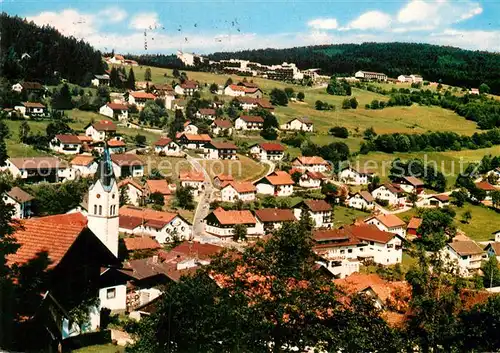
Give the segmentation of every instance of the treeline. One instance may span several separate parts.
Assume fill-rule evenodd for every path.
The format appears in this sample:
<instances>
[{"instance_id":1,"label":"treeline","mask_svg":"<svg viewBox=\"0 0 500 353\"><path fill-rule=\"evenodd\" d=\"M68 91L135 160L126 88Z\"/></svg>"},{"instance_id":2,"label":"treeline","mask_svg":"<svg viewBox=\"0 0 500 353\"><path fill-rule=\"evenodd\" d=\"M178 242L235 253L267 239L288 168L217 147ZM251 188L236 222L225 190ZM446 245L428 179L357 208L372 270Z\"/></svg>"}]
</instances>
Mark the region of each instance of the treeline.
<instances>
[{"instance_id":1,"label":"treeline","mask_svg":"<svg viewBox=\"0 0 500 353\"><path fill-rule=\"evenodd\" d=\"M480 133L476 133L471 136L460 135L453 132L430 132L422 134L407 134L399 133L378 135L378 136L361 144L360 153L365 154L371 151L379 151L388 153L399 152L411 152L428 151L426 152L453 150L458 151L462 149L472 149L485 148L500 144L500 129L493 129L486 132Z\"/></svg>"},{"instance_id":2,"label":"treeline","mask_svg":"<svg viewBox=\"0 0 500 353\"><path fill-rule=\"evenodd\" d=\"M220 52L209 55L209 59L216 60L235 58L254 61L270 65L285 62L295 62L300 69L315 68L320 68L323 75L352 76L357 70L384 72L390 77L396 77L402 74L421 74L425 80L439 82L462 87L477 87L484 82L491 87L492 93L500 93L500 56L492 53L466 50L452 47L412 43L364 43L362 44L344 44L300 47L284 49L269 49L249 50L234 52Z\"/></svg>"},{"instance_id":3,"label":"treeline","mask_svg":"<svg viewBox=\"0 0 500 353\"><path fill-rule=\"evenodd\" d=\"M176 55L172 54L171 55L159 54L154 54L138 55L128 54L125 56L129 59L137 61L141 65L151 66L163 68L180 69L186 69L186 67L182 61L178 59ZM196 71L196 67L190 67L189 70Z\"/></svg>"},{"instance_id":4,"label":"treeline","mask_svg":"<svg viewBox=\"0 0 500 353\"><path fill-rule=\"evenodd\" d=\"M47 84L58 84L62 78L71 82L82 85L88 85L93 75L103 73L106 67L102 60L101 53L85 42L72 37L65 37L55 29L48 26L40 27L31 22L2 13L0 17L0 26L2 33L2 39L0 43L0 74L10 80L38 81Z\"/></svg>"}]
</instances>

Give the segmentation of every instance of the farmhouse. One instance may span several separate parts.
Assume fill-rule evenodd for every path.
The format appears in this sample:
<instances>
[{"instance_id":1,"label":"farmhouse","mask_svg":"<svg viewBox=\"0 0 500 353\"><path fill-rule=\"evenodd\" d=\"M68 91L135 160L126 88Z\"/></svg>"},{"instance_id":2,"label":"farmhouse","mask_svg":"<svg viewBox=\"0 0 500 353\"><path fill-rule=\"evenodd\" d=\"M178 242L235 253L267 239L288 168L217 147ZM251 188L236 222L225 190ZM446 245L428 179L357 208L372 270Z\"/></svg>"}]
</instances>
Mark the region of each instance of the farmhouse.
<instances>
[{"instance_id":1,"label":"farmhouse","mask_svg":"<svg viewBox=\"0 0 500 353\"><path fill-rule=\"evenodd\" d=\"M190 171L188 172L180 172L179 177L180 183L182 187L190 187L194 196L199 196L205 188L204 183L205 185L205 177L204 172Z\"/></svg>"},{"instance_id":2,"label":"farmhouse","mask_svg":"<svg viewBox=\"0 0 500 353\"><path fill-rule=\"evenodd\" d=\"M17 83L12 86L12 90L17 92L20 93L24 91L28 95L33 93L37 95L43 94L45 90L44 86L38 82L20 82L22 83Z\"/></svg>"},{"instance_id":3,"label":"farmhouse","mask_svg":"<svg viewBox=\"0 0 500 353\"><path fill-rule=\"evenodd\" d=\"M110 153L125 153L126 149L126 145L122 138L118 138L116 137L114 138L109 140L107 143L108 148Z\"/></svg>"},{"instance_id":4,"label":"farmhouse","mask_svg":"<svg viewBox=\"0 0 500 353\"><path fill-rule=\"evenodd\" d=\"M236 160L237 156L236 154L238 147L234 143L228 142L212 142L205 143L204 148L204 158L214 160Z\"/></svg>"},{"instance_id":5,"label":"farmhouse","mask_svg":"<svg viewBox=\"0 0 500 353\"><path fill-rule=\"evenodd\" d=\"M9 158L5 161L6 165L0 168L0 170L8 170L14 178L20 178L32 183L41 182L57 182L65 180L73 180L75 177L75 173L73 169L67 167L65 163L54 157L30 157L26 158Z\"/></svg>"},{"instance_id":6,"label":"farmhouse","mask_svg":"<svg viewBox=\"0 0 500 353\"><path fill-rule=\"evenodd\" d=\"M186 220L176 213L165 212L125 205L119 209L119 224L120 232L136 235L146 235L156 239L160 244L173 242L176 237L180 240L185 240L190 238L191 234L191 226Z\"/></svg>"},{"instance_id":7,"label":"farmhouse","mask_svg":"<svg viewBox=\"0 0 500 353\"><path fill-rule=\"evenodd\" d=\"M327 179L327 178L323 173L317 172L304 171L296 169L292 169L290 172L291 176L295 173L300 173L301 175L299 181L299 186L305 188L316 189L320 188L323 181Z\"/></svg>"},{"instance_id":8,"label":"farmhouse","mask_svg":"<svg viewBox=\"0 0 500 353\"><path fill-rule=\"evenodd\" d=\"M87 177L92 176L96 173L97 169L97 164L93 156L88 156L80 155L72 159L70 163L71 168L75 170L76 176L83 177Z\"/></svg>"},{"instance_id":9,"label":"farmhouse","mask_svg":"<svg viewBox=\"0 0 500 353\"><path fill-rule=\"evenodd\" d=\"M391 184L387 183L383 185L372 191L372 195L376 200L380 200L387 201L389 205L404 205L406 201L406 194L402 188L397 184Z\"/></svg>"},{"instance_id":10,"label":"farmhouse","mask_svg":"<svg viewBox=\"0 0 500 353\"><path fill-rule=\"evenodd\" d=\"M82 143L78 136L74 135L64 134L66 135L57 135L50 141L49 145L50 149L58 153L67 154L79 154L81 151Z\"/></svg>"},{"instance_id":11,"label":"farmhouse","mask_svg":"<svg viewBox=\"0 0 500 353\"><path fill-rule=\"evenodd\" d=\"M244 115L242 116L241 116L235 120L235 129L238 130L245 130L243 131L250 130L262 130L264 122L263 118L259 116L252 116Z\"/></svg>"},{"instance_id":12,"label":"farmhouse","mask_svg":"<svg viewBox=\"0 0 500 353\"><path fill-rule=\"evenodd\" d=\"M485 260L486 256L482 248L473 241L469 240L464 240L462 241L456 241L446 244L445 248L441 251L441 255L444 260L453 263L458 267L459 275L466 277L471 277L479 272L483 260Z\"/></svg>"},{"instance_id":13,"label":"farmhouse","mask_svg":"<svg viewBox=\"0 0 500 353\"><path fill-rule=\"evenodd\" d=\"M405 177L397 178L394 183L399 184L399 185L405 192L410 193L416 193L417 195L423 193L424 189L424 182L417 178L412 176L407 177L406 175Z\"/></svg>"},{"instance_id":14,"label":"farmhouse","mask_svg":"<svg viewBox=\"0 0 500 353\"><path fill-rule=\"evenodd\" d=\"M217 114L216 110L212 108L201 108L196 112L196 116L200 119L214 120L216 118Z\"/></svg>"},{"instance_id":15,"label":"farmhouse","mask_svg":"<svg viewBox=\"0 0 500 353\"><path fill-rule=\"evenodd\" d=\"M211 139L209 135L205 134L199 134L201 135L193 134L188 134L182 133L178 139L178 143L188 149L202 149L207 143L211 142Z\"/></svg>"},{"instance_id":16,"label":"farmhouse","mask_svg":"<svg viewBox=\"0 0 500 353\"><path fill-rule=\"evenodd\" d=\"M491 193L499 189L492 185L487 181L482 181L475 184L477 188L484 191L486 195L485 200L491 200Z\"/></svg>"},{"instance_id":17,"label":"farmhouse","mask_svg":"<svg viewBox=\"0 0 500 353\"><path fill-rule=\"evenodd\" d=\"M263 94L261 89L257 87L249 87L242 85L231 84L226 87L225 86L224 93L225 95L235 97L246 97L255 98L257 99L262 98Z\"/></svg>"},{"instance_id":18,"label":"farmhouse","mask_svg":"<svg viewBox=\"0 0 500 353\"><path fill-rule=\"evenodd\" d=\"M310 215L313 221L313 226L316 228L331 228L333 225L332 210L333 210L332 206L323 200L305 200L297 204L294 208L294 213L296 218L300 220L302 216L302 212L309 212Z\"/></svg>"},{"instance_id":19,"label":"farmhouse","mask_svg":"<svg viewBox=\"0 0 500 353\"><path fill-rule=\"evenodd\" d=\"M229 175L223 174L222 173L217 175L213 178L214 187L221 188L224 183L234 181L234 179L232 175Z\"/></svg>"},{"instance_id":20,"label":"farmhouse","mask_svg":"<svg viewBox=\"0 0 500 353\"><path fill-rule=\"evenodd\" d=\"M111 157L112 165L114 174L117 178L134 177L140 177L144 176L144 163L137 155L133 154L112 154Z\"/></svg>"},{"instance_id":21,"label":"farmhouse","mask_svg":"<svg viewBox=\"0 0 500 353\"><path fill-rule=\"evenodd\" d=\"M267 209L260 209L255 211L255 216L257 223L258 233L264 234L268 234L273 231L281 228L284 223L289 222L293 222L297 221L293 211L289 209L265 208Z\"/></svg>"},{"instance_id":22,"label":"farmhouse","mask_svg":"<svg viewBox=\"0 0 500 353\"><path fill-rule=\"evenodd\" d=\"M165 179L160 179L158 180L146 180L144 188L144 196L149 197L153 194L161 194L164 198L165 204L168 204L174 193L176 188L175 184L169 184Z\"/></svg>"},{"instance_id":23,"label":"farmhouse","mask_svg":"<svg viewBox=\"0 0 500 353\"><path fill-rule=\"evenodd\" d=\"M315 156L308 157L304 156L300 156L295 158L292 163L293 168L303 171L319 172L323 173L327 172L330 168L329 163L322 158L323 157Z\"/></svg>"},{"instance_id":24,"label":"farmhouse","mask_svg":"<svg viewBox=\"0 0 500 353\"><path fill-rule=\"evenodd\" d=\"M412 83L412 77L408 75L399 75L397 78L398 81L402 83Z\"/></svg>"},{"instance_id":25,"label":"farmhouse","mask_svg":"<svg viewBox=\"0 0 500 353\"><path fill-rule=\"evenodd\" d=\"M449 206L450 202L450 198L448 195L444 194L439 194L437 195L433 195L428 197L427 200L428 205L434 207L441 208L447 206Z\"/></svg>"},{"instance_id":26,"label":"farmhouse","mask_svg":"<svg viewBox=\"0 0 500 353\"><path fill-rule=\"evenodd\" d=\"M18 111L22 114L22 116L26 118L33 117L42 117L47 113L47 109L46 106L41 103L33 102L24 102L19 106L15 106L14 109Z\"/></svg>"},{"instance_id":27,"label":"farmhouse","mask_svg":"<svg viewBox=\"0 0 500 353\"><path fill-rule=\"evenodd\" d=\"M347 184L352 185L366 185L370 183L372 179L375 174L373 171L365 169L355 168L351 166L346 168L340 172L339 177L340 181Z\"/></svg>"},{"instance_id":28,"label":"farmhouse","mask_svg":"<svg viewBox=\"0 0 500 353\"><path fill-rule=\"evenodd\" d=\"M95 87L104 86L109 86L110 84L110 77L108 74L104 74L102 75L94 75L94 77L91 81L91 85Z\"/></svg>"},{"instance_id":29,"label":"farmhouse","mask_svg":"<svg viewBox=\"0 0 500 353\"><path fill-rule=\"evenodd\" d=\"M365 223L370 224L377 226L380 230L397 234L403 238L405 238L406 234L405 226L406 227L405 222L395 215L391 214L382 214L378 215L372 216L365 220Z\"/></svg>"},{"instance_id":30,"label":"farmhouse","mask_svg":"<svg viewBox=\"0 0 500 353\"><path fill-rule=\"evenodd\" d=\"M374 200L371 194L367 191L361 191L356 193L348 199L348 203L349 207L362 210L371 210L375 208Z\"/></svg>"},{"instance_id":31,"label":"farmhouse","mask_svg":"<svg viewBox=\"0 0 500 353\"><path fill-rule=\"evenodd\" d=\"M221 187L221 200L224 202L234 202L240 200L245 202L249 202L254 201L256 197L256 193L257 189L251 182L240 182L231 181L224 183Z\"/></svg>"},{"instance_id":32,"label":"farmhouse","mask_svg":"<svg viewBox=\"0 0 500 353\"><path fill-rule=\"evenodd\" d=\"M140 110L142 110L145 106L146 102L150 101L154 101L157 97L154 94L140 91L132 91L128 93L128 102L130 105L134 105Z\"/></svg>"},{"instance_id":33,"label":"farmhouse","mask_svg":"<svg viewBox=\"0 0 500 353\"><path fill-rule=\"evenodd\" d=\"M213 135L218 136L228 136L232 135L233 130L233 126L231 121L230 120L220 119L215 119L210 126L212 131Z\"/></svg>"},{"instance_id":34,"label":"farmhouse","mask_svg":"<svg viewBox=\"0 0 500 353\"><path fill-rule=\"evenodd\" d=\"M284 156L285 147L278 143L260 143L254 145L250 147L250 152L253 158L262 161L281 161Z\"/></svg>"},{"instance_id":35,"label":"farmhouse","mask_svg":"<svg viewBox=\"0 0 500 353\"><path fill-rule=\"evenodd\" d=\"M4 193L3 200L6 205L12 205L14 208L13 218L22 219L31 217L32 214L31 209L31 204L34 197L19 187L15 186L10 190Z\"/></svg>"},{"instance_id":36,"label":"farmhouse","mask_svg":"<svg viewBox=\"0 0 500 353\"><path fill-rule=\"evenodd\" d=\"M100 114L120 121L127 121L128 119L128 109L129 109L127 105L118 103L107 103L100 108L99 111Z\"/></svg>"},{"instance_id":37,"label":"farmhouse","mask_svg":"<svg viewBox=\"0 0 500 353\"><path fill-rule=\"evenodd\" d=\"M100 120L102 121L91 123L85 127L85 135L91 137L94 142L100 142L105 140L111 136L115 135L117 129L115 124L109 120Z\"/></svg>"},{"instance_id":38,"label":"farmhouse","mask_svg":"<svg viewBox=\"0 0 500 353\"><path fill-rule=\"evenodd\" d=\"M282 125L280 126L281 130L288 131L296 131L313 132L313 122L307 117L302 117L300 118L295 118L289 121Z\"/></svg>"},{"instance_id":39,"label":"farmhouse","mask_svg":"<svg viewBox=\"0 0 500 353\"><path fill-rule=\"evenodd\" d=\"M118 183L119 190L125 189L125 194L127 195L128 203L135 206L139 206L143 204L145 195L144 192L144 187L135 181L131 178L128 178Z\"/></svg>"},{"instance_id":40,"label":"farmhouse","mask_svg":"<svg viewBox=\"0 0 500 353\"><path fill-rule=\"evenodd\" d=\"M269 175L264 177L256 182L255 183L257 189L257 193L261 194L279 196L290 196L293 194L293 190L294 182L289 174L283 171L275 171Z\"/></svg>"},{"instance_id":41,"label":"farmhouse","mask_svg":"<svg viewBox=\"0 0 500 353\"><path fill-rule=\"evenodd\" d=\"M189 81L187 80L183 83L182 83L175 85L174 89L175 93L180 95L187 96L191 96L195 93L194 92L198 91L199 87L198 83L195 81Z\"/></svg>"},{"instance_id":42,"label":"farmhouse","mask_svg":"<svg viewBox=\"0 0 500 353\"><path fill-rule=\"evenodd\" d=\"M365 71L359 71L355 73L355 77L359 79L371 81L373 80L378 81L387 81L388 78L386 74L382 73L373 72Z\"/></svg>"},{"instance_id":43,"label":"farmhouse","mask_svg":"<svg viewBox=\"0 0 500 353\"><path fill-rule=\"evenodd\" d=\"M274 108L271 103L267 100L262 98L240 97L236 97L236 99L239 103L241 106L243 110L247 111L251 110L255 108L260 108L268 110L272 112L273 112Z\"/></svg>"},{"instance_id":44,"label":"farmhouse","mask_svg":"<svg viewBox=\"0 0 500 353\"><path fill-rule=\"evenodd\" d=\"M208 215L204 220L205 224L205 230L207 233L215 235L224 239L228 239L234 235L234 227L237 225L243 225L247 227L247 235L257 235L257 221L250 211L246 210L232 210L226 211L219 207Z\"/></svg>"},{"instance_id":45,"label":"farmhouse","mask_svg":"<svg viewBox=\"0 0 500 353\"><path fill-rule=\"evenodd\" d=\"M175 142L171 139L167 137L163 137L154 143L154 150L156 154L162 154L166 156L182 156L185 154L181 151L181 147Z\"/></svg>"}]
</instances>

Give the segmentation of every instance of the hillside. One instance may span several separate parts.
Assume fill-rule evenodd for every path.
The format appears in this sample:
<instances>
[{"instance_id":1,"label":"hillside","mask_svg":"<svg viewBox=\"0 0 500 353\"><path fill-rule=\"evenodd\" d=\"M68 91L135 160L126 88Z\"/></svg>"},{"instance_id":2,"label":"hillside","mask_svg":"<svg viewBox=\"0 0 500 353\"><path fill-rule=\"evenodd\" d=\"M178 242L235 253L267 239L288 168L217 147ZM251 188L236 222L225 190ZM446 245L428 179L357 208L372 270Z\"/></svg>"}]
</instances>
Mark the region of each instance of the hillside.
<instances>
[{"instance_id":1,"label":"hillside","mask_svg":"<svg viewBox=\"0 0 500 353\"><path fill-rule=\"evenodd\" d=\"M2 36L0 43L0 75L10 80L40 81L46 84L57 82L62 78L77 84L88 84L93 74L102 73L105 68L101 57L101 53L88 44L72 37L65 37L52 27L41 27L17 17L12 17L2 12L0 16L0 29Z\"/></svg>"},{"instance_id":2,"label":"hillside","mask_svg":"<svg viewBox=\"0 0 500 353\"><path fill-rule=\"evenodd\" d=\"M209 59L216 60L235 58L244 59L259 62L265 64L278 64L284 62L295 62L300 69L313 68L320 68L325 75L350 75L359 70L383 72L392 77L396 77L401 74L409 74L414 73L421 74L426 80L443 82L454 86L477 87L482 83L487 83L494 93L500 93L500 55L492 53L466 50L456 48L426 44L406 43L364 43L362 44L346 44L300 47L285 49L272 49L250 50L235 52L220 52L209 55Z\"/></svg>"}]
</instances>

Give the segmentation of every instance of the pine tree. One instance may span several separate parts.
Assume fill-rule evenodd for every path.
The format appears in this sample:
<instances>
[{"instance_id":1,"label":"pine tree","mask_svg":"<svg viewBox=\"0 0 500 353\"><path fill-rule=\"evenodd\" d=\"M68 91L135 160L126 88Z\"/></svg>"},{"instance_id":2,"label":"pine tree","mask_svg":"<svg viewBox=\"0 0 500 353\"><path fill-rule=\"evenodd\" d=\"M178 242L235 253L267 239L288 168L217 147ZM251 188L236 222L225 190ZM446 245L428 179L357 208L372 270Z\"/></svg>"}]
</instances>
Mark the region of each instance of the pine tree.
<instances>
[{"instance_id":1,"label":"pine tree","mask_svg":"<svg viewBox=\"0 0 500 353\"><path fill-rule=\"evenodd\" d=\"M127 81L127 87L128 89L135 90L135 76L134 72L132 68L130 68L130 69Z\"/></svg>"},{"instance_id":2,"label":"pine tree","mask_svg":"<svg viewBox=\"0 0 500 353\"><path fill-rule=\"evenodd\" d=\"M170 126L169 133L169 137L173 139L175 139L177 132L181 132L183 129L185 121L185 118L183 113L181 109L177 109L175 113L175 117Z\"/></svg>"}]
</instances>

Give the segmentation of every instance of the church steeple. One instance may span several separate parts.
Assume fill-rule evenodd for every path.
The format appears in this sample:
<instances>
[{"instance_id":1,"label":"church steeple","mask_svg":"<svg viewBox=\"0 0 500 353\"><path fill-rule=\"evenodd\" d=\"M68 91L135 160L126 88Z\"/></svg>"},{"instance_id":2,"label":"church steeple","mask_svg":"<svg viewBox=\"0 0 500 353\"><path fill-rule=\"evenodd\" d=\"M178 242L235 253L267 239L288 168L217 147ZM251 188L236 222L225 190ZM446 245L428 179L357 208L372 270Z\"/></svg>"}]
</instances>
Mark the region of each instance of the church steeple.
<instances>
[{"instance_id":1,"label":"church steeple","mask_svg":"<svg viewBox=\"0 0 500 353\"><path fill-rule=\"evenodd\" d=\"M112 163L107 143L106 141L105 144L103 155L101 158L96 174L97 178L101 183L106 192L110 192L115 181L113 170Z\"/></svg>"}]
</instances>

